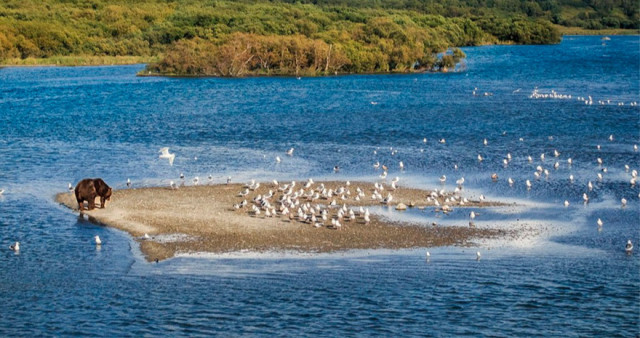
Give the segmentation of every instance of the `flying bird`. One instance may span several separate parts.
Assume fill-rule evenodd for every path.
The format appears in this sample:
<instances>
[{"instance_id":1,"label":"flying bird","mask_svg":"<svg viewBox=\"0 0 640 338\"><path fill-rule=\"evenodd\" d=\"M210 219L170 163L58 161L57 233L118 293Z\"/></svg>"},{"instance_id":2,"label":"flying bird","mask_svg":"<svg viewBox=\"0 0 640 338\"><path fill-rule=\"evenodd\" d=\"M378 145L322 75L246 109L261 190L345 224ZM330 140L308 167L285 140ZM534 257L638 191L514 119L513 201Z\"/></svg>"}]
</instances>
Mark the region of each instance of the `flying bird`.
<instances>
[{"instance_id":1,"label":"flying bird","mask_svg":"<svg viewBox=\"0 0 640 338\"><path fill-rule=\"evenodd\" d=\"M171 166L173 164L175 157L175 153L169 153L169 147L164 147L159 150L160 153L159 158L164 159L168 159Z\"/></svg>"}]
</instances>

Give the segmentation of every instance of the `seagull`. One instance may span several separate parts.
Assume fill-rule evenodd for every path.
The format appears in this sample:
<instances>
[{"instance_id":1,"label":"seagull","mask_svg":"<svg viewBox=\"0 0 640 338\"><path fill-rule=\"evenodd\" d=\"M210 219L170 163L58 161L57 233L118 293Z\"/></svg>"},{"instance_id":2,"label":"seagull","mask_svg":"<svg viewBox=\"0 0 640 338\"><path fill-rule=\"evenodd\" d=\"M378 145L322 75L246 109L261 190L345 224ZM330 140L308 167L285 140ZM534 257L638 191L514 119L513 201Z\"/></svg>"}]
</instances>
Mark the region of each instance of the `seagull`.
<instances>
[{"instance_id":1,"label":"seagull","mask_svg":"<svg viewBox=\"0 0 640 338\"><path fill-rule=\"evenodd\" d=\"M101 245L102 243L102 242L99 236L97 234L94 238L95 244L97 245Z\"/></svg>"},{"instance_id":2,"label":"seagull","mask_svg":"<svg viewBox=\"0 0 640 338\"><path fill-rule=\"evenodd\" d=\"M598 217L597 222L598 227L602 227L603 225L603 221L599 218Z\"/></svg>"},{"instance_id":3,"label":"seagull","mask_svg":"<svg viewBox=\"0 0 640 338\"><path fill-rule=\"evenodd\" d=\"M564 206L567 207L568 207L570 203L568 202L570 201L566 200L564 202Z\"/></svg>"},{"instance_id":4,"label":"seagull","mask_svg":"<svg viewBox=\"0 0 640 338\"><path fill-rule=\"evenodd\" d=\"M499 178L498 177L497 173L493 173L491 176L491 178L494 182L495 181Z\"/></svg>"},{"instance_id":5,"label":"seagull","mask_svg":"<svg viewBox=\"0 0 640 338\"><path fill-rule=\"evenodd\" d=\"M128 177L127 182L126 184L128 188L131 188L131 182L129 178Z\"/></svg>"},{"instance_id":6,"label":"seagull","mask_svg":"<svg viewBox=\"0 0 640 338\"><path fill-rule=\"evenodd\" d=\"M294 149L293 147L289 149L286 153L288 156L293 156Z\"/></svg>"},{"instance_id":7,"label":"seagull","mask_svg":"<svg viewBox=\"0 0 640 338\"><path fill-rule=\"evenodd\" d=\"M401 160L399 163L399 166L401 170L404 169L404 164Z\"/></svg>"},{"instance_id":8,"label":"seagull","mask_svg":"<svg viewBox=\"0 0 640 338\"><path fill-rule=\"evenodd\" d=\"M634 151L638 152L636 151L638 151L638 146L639 145L635 144L633 146Z\"/></svg>"},{"instance_id":9,"label":"seagull","mask_svg":"<svg viewBox=\"0 0 640 338\"><path fill-rule=\"evenodd\" d=\"M209 183L210 185L213 180L213 177L211 174L208 176Z\"/></svg>"},{"instance_id":10,"label":"seagull","mask_svg":"<svg viewBox=\"0 0 640 338\"><path fill-rule=\"evenodd\" d=\"M175 185L174 181L170 181L169 186L170 184L171 189L176 189L176 185Z\"/></svg>"},{"instance_id":11,"label":"seagull","mask_svg":"<svg viewBox=\"0 0 640 338\"><path fill-rule=\"evenodd\" d=\"M631 241L632 240L628 240L626 246L625 245L625 250L627 253L631 253L633 249L633 245ZM18 244L17 242L16 244Z\"/></svg>"},{"instance_id":12,"label":"seagull","mask_svg":"<svg viewBox=\"0 0 640 338\"><path fill-rule=\"evenodd\" d=\"M333 171L337 173L340 169L340 167L336 165L335 167L334 165Z\"/></svg>"},{"instance_id":13,"label":"seagull","mask_svg":"<svg viewBox=\"0 0 640 338\"><path fill-rule=\"evenodd\" d=\"M543 152L540 156L541 161L544 161L545 159L545 155Z\"/></svg>"},{"instance_id":14,"label":"seagull","mask_svg":"<svg viewBox=\"0 0 640 338\"><path fill-rule=\"evenodd\" d=\"M169 153L169 147L165 147L163 148L162 148L158 151L162 154L159 157L159 158L164 159L168 159L171 166L173 164L175 157L175 153Z\"/></svg>"},{"instance_id":15,"label":"seagull","mask_svg":"<svg viewBox=\"0 0 640 338\"><path fill-rule=\"evenodd\" d=\"M533 158L529 155L530 156L527 156L528 161L529 163L533 162Z\"/></svg>"},{"instance_id":16,"label":"seagull","mask_svg":"<svg viewBox=\"0 0 640 338\"><path fill-rule=\"evenodd\" d=\"M441 183L445 183L446 181L446 176L444 175L442 175L439 180L440 180Z\"/></svg>"},{"instance_id":17,"label":"seagull","mask_svg":"<svg viewBox=\"0 0 640 338\"><path fill-rule=\"evenodd\" d=\"M624 198L622 198L621 201L621 206L624 207L627 205L627 200Z\"/></svg>"},{"instance_id":18,"label":"seagull","mask_svg":"<svg viewBox=\"0 0 640 338\"><path fill-rule=\"evenodd\" d=\"M423 138L423 143L427 143L427 138L425 138L427 137Z\"/></svg>"},{"instance_id":19,"label":"seagull","mask_svg":"<svg viewBox=\"0 0 640 338\"><path fill-rule=\"evenodd\" d=\"M373 165L374 169L378 169L380 167L380 163L378 162L377 162Z\"/></svg>"},{"instance_id":20,"label":"seagull","mask_svg":"<svg viewBox=\"0 0 640 338\"><path fill-rule=\"evenodd\" d=\"M568 164L571 165L573 164L573 162L572 158L568 158L567 161Z\"/></svg>"},{"instance_id":21,"label":"seagull","mask_svg":"<svg viewBox=\"0 0 640 338\"><path fill-rule=\"evenodd\" d=\"M587 194L585 193L583 193L583 197L584 203L588 203L589 202L589 198Z\"/></svg>"},{"instance_id":22,"label":"seagull","mask_svg":"<svg viewBox=\"0 0 640 338\"><path fill-rule=\"evenodd\" d=\"M600 165L602 165L603 162L601 158L597 158L597 163Z\"/></svg>"},{"instance_id":23,"label":"seagull","mask_svg":"<svg viewBox=\"0 0 640 338\"><path fill-rule=\"evenodd\" d=\"M470 216L468 216L472 219L475 219L476 215L474 211L471 211Z\"/></svg>"},{"instance_id":24,"label":"seagull","mask_svg":"<svg viewBox=\"0 0 640 338\"><path fill-rule=\"evenodd\" d=\"M613 134L611 134L608 139L610 140L608 141L614 141L614 137Z\"/></svg>"},{"instance_id":25,"label":"seagull","mask_svg":"<svg viewBox=\"0 0 640 338\"><path fill-rule=\"evenodd\" d=\"M70 193L74 192L74 188L71 183L68 183L68 190Z\"/></svg>"},{"instance_id":26,"label":"seagull","mask_svg":"<svg viewBox=\"0 0 640 338\"><path fill-rule=\"evenodd\" d=\"M483 160L483 156L482 158L481 154L478 154L477 158L479 162L482 162Z\"/></svg>"},{"instance_id":27,"label":"seagull","mask_svg":"<svg viewBox=\"0 0 640 338\"><path fill-rule=\"evenodd\" d=\"M561 154L557 151L559 150L554 150L554 157L559 157L560 155Z\"/></svg>"},{"instance_id":28,"label":"seagull","mask_svg":"<svg viewBox=\"0 0 640 338\"><path fill-rule=\"evenodd\" d=\"M13 243L15 244L10 245L10 249L13 251L18 252L20 249L20 245L19 247L20 243L18 242Z\"/></svg>"},{"instance_id":29,"label":"seagull","mask_svg":"<svg viewBox=\"0 0 640 338\"><path fill-rule=\"evenodd\" d=\"M476 260L480 260L481 258L481 254L478 250L476 253Z\"/></svg>"},{"instance_id":30,"label":"seagull","mask_svg":"<svg viewBox=\"0 0 640 338\"><path fill-rule=\"evenodd\" d=\"M184 180L185 177L183 173L180 173L180 176L179 176L181 180Z\"/></svg>"},{"instance_id":31,"label":"seagull","mask_svg":"<svg viewBox=\"0 0 640 338\"><path fill-rule=\"evenodd\" d=\"M430 253L428 250L426 253L426 259L429 260L430 258Z\"/></svg>"},{"instance_id":32,"label":"seagull","mask_svg":"<svg viewBox=\"0 0 640 338\"><path fill-rule=\"evenodd\" d=\"M574 177L571 173L569 176L570 183L571 182L575 181L574 180Z\"/></svg>"},{"instance_id":33,"label":"seagull","mask_svg":"<svg viewBox=\"0 0 640 338\"><path fill-rule=\"evenodd\" d=\"M276 159L276 163L280 163L281 162L281 158L278 156L276 156L275 161Z\"/></svg>"},{"instance_id":34,"label":"seagull","mask_svg":"<svg viewBox=\"0 0 640 338\"><path fill-rule=\"evenodd\" d=\"M514 183L514 181L510 176L507 181L508 181L508 182L511 187Z\"/></svg>"},{"instance_id":35,"label":"seagull","mask_svg":"<svg viewBox=\"0 0 640 338\"><path fill-rule=\"evenodd\" d=\"M387 171L383 171L383 172L380 176L381 179L386 179L387 175Z\"/></svg>"},{"instance_id":36,"label":"seagull","mask_svg":"<svg viewBox=\"0 0 640 338\"><path fill-rule=\"evenodd\" d=\"M143 235L143 239L148 240L152 238L151 236L146 233Z\"/></svg>"},{"instance_id":37,"label":"seagull","mask_svg":"<svg viewBox=\"0 0 640 338\"><path fill-rule=\"evenodd\" d=\"M488 144L488 140L485 138L483 141L484 146L487 146Z\"/></svg>"},{"instance_id":38,"label":"seagull","mask_svg":"<svg viewBox=\"0 0 640 338\"><path fill-rule=\"evenodd\" d=\"M197 177L196 176L193 180L193 185L196 186L197 186L199 182L199 178Z\"/></svg>"},{"instance_id":39,"label":"seagull","mask_svg":"<svg viewBox=\"0 0 640 338\"><path fill-rule=\"evenodd\" d=\"M226 182L227 185L231 183L231 178L232 177L228 176Z\"/></svg>"},{"instance_id":40,"label":"seagull","mask_svg":"<svg viewBox=\"0 0 640 338\"><path fill-rule=\"evenodd\" d=\"M462 186L463 185L465 181L464 177L461 178L456 181L456 183L458 186Z\"/></svg>"},{"instance_id":41,"label":"seagull","mask_svg":"<svg viewBox=\"0 0 640 338\"><path fill-rule=\"evenodd\" d=\"M443 144L447 142L446 141L445 138L443 138L439 140L439 143Z\"/></svg>"},{"instance_id":42,"label":"seagull","mask_svg":"<svg viewBox=\"0 0 640 338\"><path fill-rule=\"evenodd\" d=\"M526 180L526 185L527 189L531 189L532 184L531 184L530 180Z\"/></svg>"}]
</instances>

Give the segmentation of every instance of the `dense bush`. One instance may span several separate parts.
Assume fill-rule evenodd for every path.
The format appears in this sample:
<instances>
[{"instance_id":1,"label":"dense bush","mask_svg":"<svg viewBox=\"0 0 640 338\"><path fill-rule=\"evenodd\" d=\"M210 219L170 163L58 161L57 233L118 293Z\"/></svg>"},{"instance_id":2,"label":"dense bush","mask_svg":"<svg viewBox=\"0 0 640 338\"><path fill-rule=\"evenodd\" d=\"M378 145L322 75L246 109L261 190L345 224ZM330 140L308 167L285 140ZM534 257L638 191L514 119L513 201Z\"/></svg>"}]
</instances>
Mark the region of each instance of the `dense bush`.
<instances>
[{"instance_id":1,"label":"dense bush","mask_svg":"<svg viewBox=\"0 0 640 338\"><path fill-rule=\"evenodd\" d=\"M314 53L313 57L305 54L304 62L292 60L262 67L252 66L246 71L264 73L327 73L333 71L364 72L422 70L434 68L440 60L437 55L452 46L467 46L492 43L556 43L560 37L550 23L598 28L603 27L638 28L637 2L629 0L555 0L533 1L511 0L396 0L390 1L368 0L204 0L7 0L0 3L0 58L45 58L65 56L153 56L166 54L167 58L153 67L160 71L162 64L168 67L170 58L186 53L185 48L196 48L192 52L220 54L235 43L247 43L264 48L286 45L292 58L296 56L291 49L296 42L305 53ZM344 57L340 67L315 64L318 58L328 47L334 55L335 62Z\"/></svg>"}]
</instances>

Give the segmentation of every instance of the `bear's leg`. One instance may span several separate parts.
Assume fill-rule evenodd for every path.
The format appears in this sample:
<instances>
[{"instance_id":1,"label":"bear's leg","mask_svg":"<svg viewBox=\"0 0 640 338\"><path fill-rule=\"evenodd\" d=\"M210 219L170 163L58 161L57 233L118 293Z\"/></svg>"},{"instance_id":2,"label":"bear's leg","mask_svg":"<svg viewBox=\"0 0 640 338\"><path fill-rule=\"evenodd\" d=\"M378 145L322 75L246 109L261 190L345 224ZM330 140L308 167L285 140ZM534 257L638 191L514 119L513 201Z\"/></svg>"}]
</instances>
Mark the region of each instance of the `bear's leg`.
<instances>
[{"instance_id":1,"label":"bear's leg","mask_svg":"<svg viewBox=\"0 0 640 338\"><path fill-rule=\"evenodd\" d=\"M83 200L78 200L78 210L81 210L79 211L83 210L84 202Z\"/></svg>"},{"instance_id":2,"label":"bear's leg","mask_svg":"<svg viewBox=\"0 0 640 338\"><path fill-rule=\"evenodd\" d=\"M96 196L94 195L90 197L88 203L89 201L89 205L88 209L90 210L93 210L95 207L95 198Z\"/></svg>"},{"instance_id":3,"label":"bear's leg","mask_svg":"<svg viewBox=\"0 0 640 338\"><path fill-rule=\"evenodd\" d=\"M105 206L105 198L101 196L100 199L100 207L102 210Z\"/></svg>"}]
</instances>

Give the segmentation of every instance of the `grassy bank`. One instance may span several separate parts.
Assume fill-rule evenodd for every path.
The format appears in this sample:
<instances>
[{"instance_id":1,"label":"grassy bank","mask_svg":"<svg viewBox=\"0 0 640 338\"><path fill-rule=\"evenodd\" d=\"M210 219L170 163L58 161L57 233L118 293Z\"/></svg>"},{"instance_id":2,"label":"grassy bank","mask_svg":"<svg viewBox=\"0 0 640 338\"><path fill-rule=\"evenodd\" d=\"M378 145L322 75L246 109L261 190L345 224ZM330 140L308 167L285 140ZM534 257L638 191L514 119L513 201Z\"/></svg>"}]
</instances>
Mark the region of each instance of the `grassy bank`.
<instances>
[{"instance_id":1,"label":"grassy bank","mask_svg":"<svg viewBox=\"0 0 640 338\"><path fill-rule=\"evenodd\" d=\"M150 57L152 56L52 56L54 57L42 58L35 58L31 57L26 59L16 58L7 59L3 60L1 64L4 66L89 66L112 65L144 64L158 61L158 56Z\"/></svg>"}]
</instances>

